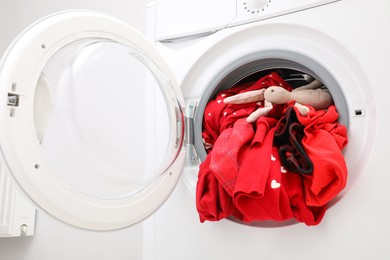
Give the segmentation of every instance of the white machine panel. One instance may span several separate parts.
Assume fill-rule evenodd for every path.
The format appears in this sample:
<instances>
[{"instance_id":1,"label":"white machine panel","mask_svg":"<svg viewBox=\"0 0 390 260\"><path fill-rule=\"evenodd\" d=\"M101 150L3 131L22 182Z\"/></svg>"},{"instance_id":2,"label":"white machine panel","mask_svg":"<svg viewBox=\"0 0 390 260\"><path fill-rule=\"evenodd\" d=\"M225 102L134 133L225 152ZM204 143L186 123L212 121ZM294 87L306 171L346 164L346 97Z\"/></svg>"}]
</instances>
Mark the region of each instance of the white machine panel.
<instances>
[{"instance_id":1,"label":"white machine panel","mask_svg":"<svg viewBox=\"0 0 390 260\"><path fill-rule=\"evenodd\" d=\"M158 41L175 41L207 35L224 28L230 27L266 19L291 13L338 1L341 0L215 0L211 1L207 0L190 1L172 0L163 0L150 3L148 10L154 9L155 20L159 22L155 26L155 39Z\"/></svg>"},{"instance_id":2,"label":"white machine panel","mask_svg":"<svg viewBox=\"0 0 390 260\"><path fill-rule=\"evenodd\" d=\"M0 191L1 189L0 198L0 237L30 236L34 234L35 218L35 207L29 202L23 196L19 190L17 189L16 185L9 175L4 171L4 167L0 167Z\"/></svg>"},{"instance_id":3,"label":"white machine panel","mask_svg":"<svg viewBox=\"0 0 390 260\"><path fill-rule=\"evenodd\" d=\"M155 9L156 20L155 31L156 31L155 38L160 41L190 37L209 34L226 27L236 16L236 0L204 0L192 1L170 0L151 2L147 9Z\"/></svg>"}]
</instances>

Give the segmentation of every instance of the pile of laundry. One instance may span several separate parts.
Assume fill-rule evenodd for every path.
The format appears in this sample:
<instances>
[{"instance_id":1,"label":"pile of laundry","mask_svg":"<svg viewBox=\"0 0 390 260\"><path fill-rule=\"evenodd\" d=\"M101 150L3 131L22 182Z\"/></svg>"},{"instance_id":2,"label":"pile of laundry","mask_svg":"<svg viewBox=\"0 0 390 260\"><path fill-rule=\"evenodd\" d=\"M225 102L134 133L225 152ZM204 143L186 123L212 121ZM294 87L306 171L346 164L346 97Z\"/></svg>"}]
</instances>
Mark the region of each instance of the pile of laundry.
<instances>
[{"instance_id":1,"label":"pile of laundry","mask_svg":"<svg viewBox=\"0 0 390 260\"><path fill-rule=\"evenodd\" d=\"M201 222L208 221L216 221L229 217L245 222L270 220L281 221L295 219L308 225L316 225L320 223L325 213L328 204L346 186L347 168L342 152L348 141L346 127L338 123L338 112L333 104L324 109L316 109L306 104L297 104L296 100L269 105L266 100L254 102L246 102L238 104L225 103L223 99L241 94L277 86L289 92L294 90L284 79L275 72L271 72L255 82L243 83L221 92L207 104L204 114L203 129L202 135L207 153L207 157L200 166L196 194L196 203ZM267 110L251 122L248 118L260 108ZM308 110L302 113L302 106Z\"/></svg>"}]
</instances>

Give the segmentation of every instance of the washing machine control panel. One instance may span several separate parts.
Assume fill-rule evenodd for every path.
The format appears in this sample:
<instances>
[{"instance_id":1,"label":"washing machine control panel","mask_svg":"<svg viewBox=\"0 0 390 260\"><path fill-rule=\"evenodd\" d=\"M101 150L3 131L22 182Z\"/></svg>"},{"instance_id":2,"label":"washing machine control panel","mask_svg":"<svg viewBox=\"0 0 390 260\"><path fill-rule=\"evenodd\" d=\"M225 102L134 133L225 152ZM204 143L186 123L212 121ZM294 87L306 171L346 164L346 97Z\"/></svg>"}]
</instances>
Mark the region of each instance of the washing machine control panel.
<instances>
[{"instance_id":1,"label":"washing machine control panel","mask_svg":"<svg viewBox=\"0 0 390 260\"><path fill-rule=\"evenodd\" d=\"M233 21L231 21L227 27L230 27L248 23L263 20L296 12L333 2L341 1L339 0L237 0L237 15Z\"/></svg>"}]
</instances>

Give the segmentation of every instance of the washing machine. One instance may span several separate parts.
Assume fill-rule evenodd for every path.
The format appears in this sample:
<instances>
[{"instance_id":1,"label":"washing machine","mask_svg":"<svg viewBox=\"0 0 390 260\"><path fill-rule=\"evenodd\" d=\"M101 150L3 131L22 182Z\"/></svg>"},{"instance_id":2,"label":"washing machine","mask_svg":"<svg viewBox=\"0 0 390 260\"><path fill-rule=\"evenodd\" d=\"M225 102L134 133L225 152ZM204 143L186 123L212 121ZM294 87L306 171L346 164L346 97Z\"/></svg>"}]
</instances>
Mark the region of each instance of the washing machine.
<instances>
[{"instance_id":1,"label":"washing machine","mask_svg":"<svg viewBox=\"0 0 390 260\"><path fill-rule=\"evenodd\" d=\"M147 25L149 40L122 21L104 14L87 11L73 11L58 13L44 18L29 27L9 46L0 63L1 109L0 142L2 171L13 178L27 199L39 208L68 225L83 229L103 232L125 228L143 221L143 259L197 259L234 258L301 259L386 258L390 256L386 240L389 233L390 198L386 190L387 180L385 150L389 142L386 136L389 126L386 119L387 89L383 78L390 53L388 49L390 38L385 29L390 22L386 13L390 6L387 1L340 0L336 1L313 0L297 1L270 0L248 1L187 1L165 0L152 3L147 7ZM310 227L294 221L281 222L267 221L244 223L230 219L213 222L200 223L195 204L195 193L199 165L207 156L201 137L203 116L206 105L218 92L271 69L294 71L318 79L329 89L340 116L339 122L348 128L348 144L343 154L349 171L347 187L331 202L323 220L319 225Z\"/></svg>"}]
</instances>

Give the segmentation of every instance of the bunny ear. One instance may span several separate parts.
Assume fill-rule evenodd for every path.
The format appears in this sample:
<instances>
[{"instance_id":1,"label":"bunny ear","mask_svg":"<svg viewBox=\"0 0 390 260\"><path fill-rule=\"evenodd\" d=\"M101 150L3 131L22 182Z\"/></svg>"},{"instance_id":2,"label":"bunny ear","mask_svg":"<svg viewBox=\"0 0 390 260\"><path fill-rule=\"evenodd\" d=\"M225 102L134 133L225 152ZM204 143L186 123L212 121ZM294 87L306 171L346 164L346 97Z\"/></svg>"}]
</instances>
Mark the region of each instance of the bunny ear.
<instances>
[{"instance_id":1,"label":"bunny ear","mask_svg":"<svg viewBox=\"0 0 390 260\"><path fill-rule=\"evenodd\" d=\"M261 90L256 90L250 91L232 96L228 97L224 99L224 103L229 104L242 104L246 103L257 102L263 100L264 100L263 92L264 94L264 89L259 89Z\"/></svg>"}]
</instances>

